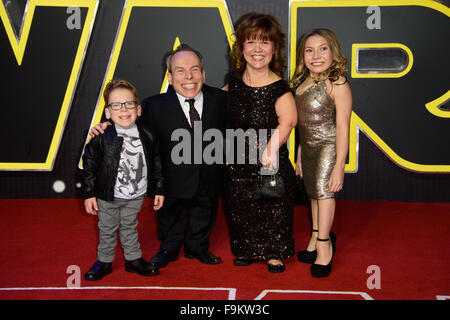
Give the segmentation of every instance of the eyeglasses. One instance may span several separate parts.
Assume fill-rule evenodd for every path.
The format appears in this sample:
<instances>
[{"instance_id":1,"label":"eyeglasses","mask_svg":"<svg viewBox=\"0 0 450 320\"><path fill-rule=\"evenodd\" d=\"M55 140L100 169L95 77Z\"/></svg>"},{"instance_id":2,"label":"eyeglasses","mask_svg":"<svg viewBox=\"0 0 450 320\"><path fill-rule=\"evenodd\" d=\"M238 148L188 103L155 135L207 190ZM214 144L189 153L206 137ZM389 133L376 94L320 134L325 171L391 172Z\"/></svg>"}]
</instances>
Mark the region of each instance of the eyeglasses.
<instances>
[{"instance_id":1,"label":"eyeglasses","mask_svg":"<svg viewBox=\"0 0 450 320\"><path fill-rule=\"evenodd\" d=\"M113 102L107 105L111 108L111 109L117 111L122 109L122 106L125 106L126 109L132 109L136 108L137 104L137 102L135 101L128 101L126 102L122 102L124 103L118 102Z\"/></svg>"}]
</instances>

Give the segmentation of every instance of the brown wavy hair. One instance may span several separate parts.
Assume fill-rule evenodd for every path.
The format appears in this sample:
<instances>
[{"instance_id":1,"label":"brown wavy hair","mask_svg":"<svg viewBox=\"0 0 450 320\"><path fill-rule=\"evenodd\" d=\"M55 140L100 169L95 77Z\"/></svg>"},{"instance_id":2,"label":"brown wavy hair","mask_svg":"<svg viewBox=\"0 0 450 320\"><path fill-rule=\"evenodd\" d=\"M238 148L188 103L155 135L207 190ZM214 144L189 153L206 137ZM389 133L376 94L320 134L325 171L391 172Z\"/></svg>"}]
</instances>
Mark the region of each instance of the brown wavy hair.
<instances>
[{"instance_id":1,"label":"brown wavy hair","mask_svg":"<svg viewBox=\"0 0 450 320\"><path fill-rule=\"evenodd\" d=\"M333 61L331 65L327 70L320 74L318 80L328 79L333 82L339 79L340 76L345 76L345 67L347 63L347 60L343 54L337 37L333 31L325 28L319 28L308 31L301 36L297 54L297 66L291 81L291 86L295 87L302 83L309 75L309 71L305 65L304 59L305 43L308 38L315 35L320 35L326 39L332 53Z\"/></svg>"},{"instance_id":2,"label":"brown wavy hair","mask_svg":"<svg viewBox=\"0 0 450 320\"><path fill-rule=\"evenodd\" d=\"M283 50L285 43L285 36L279 23L273 16L266 14L261 14L252 12L244 15L238 21L235 33L235 42L234 42L231 54L232 62L232 70L240 76L241 76L245 69L246 63L243 53L243 46L245 41L249 39L256 39L274 41L274 54L269 66L272 71L279 76L282 77L286 67L285 62L285 58L283 54Z\"/></svg>"},{"instance_id":3,"label":"brown wavy hair","mask_svg":"<svg viewBox=\"0 0 450 320\"><path fill-rule=\"evenodd\" d=\"M134 85L127 81L122 79L114 79L107 83L105 87L103 94L104 102L105 100L105 105L109 105L109 97L111 93L114 89L121 88L129 90L132 94L138 103L139 103L139 99L137 91Z\"/></svg>"}]
</instances>

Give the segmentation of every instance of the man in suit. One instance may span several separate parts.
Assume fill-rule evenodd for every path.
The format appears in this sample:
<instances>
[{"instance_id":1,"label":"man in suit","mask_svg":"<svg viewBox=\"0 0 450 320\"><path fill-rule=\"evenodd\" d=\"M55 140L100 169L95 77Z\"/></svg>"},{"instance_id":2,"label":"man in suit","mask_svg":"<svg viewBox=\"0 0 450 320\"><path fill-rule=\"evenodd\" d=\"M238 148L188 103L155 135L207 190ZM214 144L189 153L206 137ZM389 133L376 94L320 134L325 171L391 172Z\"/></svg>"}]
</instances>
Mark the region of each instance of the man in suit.
<instances>
[{"instance_id":1,"label":"man in suit","mask_svg":"<svg viewBox=\"0 0 450 320\"><path fill-rule=\"evenodd\" d=\"M205 72L203 67L201 54L187 45L183 44L167 56L168 79L170 86L167 92L146 98L142 103L142 114L138 121L148 129L153 131L158 139L165 183L165 204L158 212L158 236L161 241L160 248L154 257L150 260L150 264L156 267L164 267L171 261L177 260L180 248L184 242L184 257L198 260L204 264L220 264L222 259L209 252L209 241L216 219L219 198L223 185L224 163L207 164L203 160L203 151L207 144L202 141L194 141L194 126L201 126L203 132L209 129L220 130L224 137L227 92L205 85ZM179 164L179 159L172 159L172 151L181 141L172 141L172 132L182 129L190 133L190 150L184 150L191 155L191 161ZM91 131L91 136L103 133L109 123L105 122L94 127ZM195 148L200 142L201 162L195 159Z\"/></svg>"},{"instance_id":2,"label":"man in suit","mask_svg":"<svg viewBox=\"0 0 450 320\"><path fill-rule=\"evenodd\" d=\"M200 143L202 154L206 144L202 141L194 141L194 122L201 120L201 126L203 132L209 129L217 129L224 133L225 127L225 111L227 100L227 92L205 85L205 71L202 64L202 56L189 46L182 44L168 56L167 60L169 88L167 92L147 98L142 102L142 115L140 119L141 123L155 133L160 143L160 152L166 186L166 196L164 205L158 212L158 236L162 242L156 255L149 261L153 266L164 267L168 262L177 260L180 247L184 242L184 254L186 258L198 259L201 263L212 264L221 263L221 258L216 256L209 251L209 239L215 223L217 213L219 196L223 185L224 164L205 164L202 157L201 164L194 160L194 143ZM172 158L172 149L181 141L172 141L172 133L178 129L188 130L191 138L190 150L191 160L186 163L176 164Z\"/></svg>"}]
</instances>

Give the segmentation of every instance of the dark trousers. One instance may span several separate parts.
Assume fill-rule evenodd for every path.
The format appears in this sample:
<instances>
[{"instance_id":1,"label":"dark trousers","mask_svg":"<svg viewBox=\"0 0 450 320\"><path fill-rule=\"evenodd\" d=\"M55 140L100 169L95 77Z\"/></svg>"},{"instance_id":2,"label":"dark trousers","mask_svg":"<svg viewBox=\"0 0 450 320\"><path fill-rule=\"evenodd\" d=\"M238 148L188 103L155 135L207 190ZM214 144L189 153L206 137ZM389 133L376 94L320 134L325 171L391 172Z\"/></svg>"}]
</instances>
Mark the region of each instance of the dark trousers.
<instances>
[{"instance_id":1,"label":"dark trousers","mask_svg":"<svg viewBox=\"0 0 450 320\"><path fill-rule=\"evenodd\" d=\"M184 243L184 252L198 253L207 251L209 247L209 238L212 232L216 219L218 207L218 196L209 197L205 189L200 189L194 197L190 199L182 199L166 196L163 207L158 212L158 236L161 241L160 251L165 250L171 254L177 255L180 249L182 243Z\"/></svg>"}]
</instances>

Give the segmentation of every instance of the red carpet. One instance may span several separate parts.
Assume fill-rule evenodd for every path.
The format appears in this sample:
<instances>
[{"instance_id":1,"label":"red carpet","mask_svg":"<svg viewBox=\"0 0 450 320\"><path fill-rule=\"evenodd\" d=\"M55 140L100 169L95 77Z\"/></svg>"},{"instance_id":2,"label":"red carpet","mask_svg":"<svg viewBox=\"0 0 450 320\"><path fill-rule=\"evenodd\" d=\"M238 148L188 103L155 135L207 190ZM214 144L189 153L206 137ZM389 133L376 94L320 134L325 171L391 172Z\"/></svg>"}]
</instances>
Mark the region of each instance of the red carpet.
<instances>
[{"instance_id":1,"label":"red carpet","mask_svg":"<svg viewBox=\"0 0 450 320\"><path fill-rule=\"evenodd\" d=\"M0 300L31 299L88 299L111 299L224 300L231 299L242 300L265 299L269 300L338 299L388 299L450 299L450 276L449 272L450 252L450 204L371 202L338 202L334 228L337 238L337 250L331 275L323 280L310 277L309 265L301 264L294 257L286 261L286 272L279 274L269 274L265 264L259 263L246 267L233 267L228 232L223 213L219 212L217 223L211 239L210 250L225 261L220 265L210 266L183 257L163 268L160 275L148 278L125 272L122 249L118 246L112 274L97 282L86 282L82 277L95 261L98 234L96 217L85 215L81 200L75 199L58 200L50 199L2 199L0 205L2 222L0 226ZM147 201L139 217L139 231L141 247L147 260L156 252L159 245L156 235L155 216ZM304 249L308 240L310 228L306 208L298 205L295 212L295 230L296 250ZM76 274L66 272L69 266L80 267L80 288L67 288L67 282L71 285ZM369 266L379 267L379 288L367 287L374 283L374 275Z\"/></svg>"}]
</instances>

